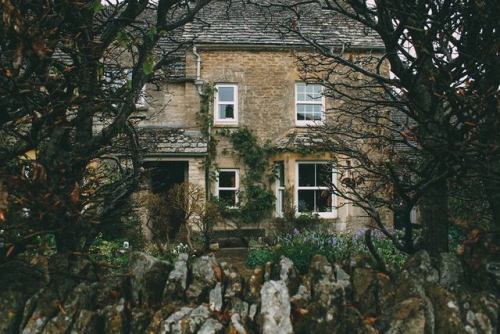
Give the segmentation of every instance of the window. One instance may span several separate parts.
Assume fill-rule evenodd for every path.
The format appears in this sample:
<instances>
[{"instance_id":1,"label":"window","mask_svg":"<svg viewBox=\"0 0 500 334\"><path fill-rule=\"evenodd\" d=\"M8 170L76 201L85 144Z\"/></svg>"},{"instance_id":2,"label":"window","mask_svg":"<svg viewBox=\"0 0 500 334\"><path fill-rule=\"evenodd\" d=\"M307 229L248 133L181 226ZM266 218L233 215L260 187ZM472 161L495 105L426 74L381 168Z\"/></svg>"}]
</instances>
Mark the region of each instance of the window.
<instances>
[{"instance_id":1,"label":"window","mask_svg":"<svg viewBox=\"0 0 500 334\"><path fill-rule=\"evenodd\" d=\"M224 169L218 171L217 194L218 199L230 207L234 207L237 205L238 201L239 179L238 170L232 169Z\"/></svg>"},{"instance_id":2,"label":"window","mask_svg":"<svg viewBox=\"0 0 500 334\"><path fill-rule=\"evenodd\" d=\"M125 86L130 89L132 81L132 69L128 68L109 67L105 69L102 83L104 88L109 92L111 98L113 98L120 102L124 99L120 96L116 95L117 92ZM136 100L135 105L137 109L142 110L147 110L146 91L146 84L141 89L140 93ZM116 103L111 104L116 107L119 105Z\"/></svg>"},{"instance_id":3,"label":"window","mask_svg":"<svg viewBox=\"0 0 500 334\"><path fill-rule=\"evenodd\" d=\"M216 124L237 124L238 120L238 86L233 84L219 84L215 86L216 90L215 99L215 110L214 115Z\"/></svg>"},{"instance_id":4,"label":"window","mask_svg":"<svg viewBox=\"0 0 500 334\"><path fill-rule=\"evenodd\" d=\"M276 216L279 217L283 217L284 211L285 191L284 166L284 162L282 161L278 161L275 166L276 176Z\"/></svg>"},{"instance_id":5,"label":"window","mask_svg":"<svg viewBox=\"0 0 500 334\"><path fill-rule=\"evenodd\" d=\"M336 216L336 199L330 188L332 183L336 182L336 178L330 164L323 162L302 162L297 164L296 200L297 200L296 206L299 213L309 212L313 213L317 213L321 216L327 218L332 218Z\"/></svg>"},{"instance_id":6,"label":"window","mask_svg":"<svg viewBox=\"0 0 500 334\"><path fill-rule=\"evenodd\" d=\"M147 106L146 93L147 93L146 89L146 85L144 85L141 89L141 91L136 101L136 108L140 110L144 110L149 108Z\"/></svg>"},{"instance_id":7,"label":"window","mask_svg":"<svg viewBox=\"0 0 500 334\"><path fill-rule=\"evenodd\" d=\"M324 99L322 85L317 84L296 83L296 124L300 126L320 124L324 119Z\"/></svg>"}]
</instances>

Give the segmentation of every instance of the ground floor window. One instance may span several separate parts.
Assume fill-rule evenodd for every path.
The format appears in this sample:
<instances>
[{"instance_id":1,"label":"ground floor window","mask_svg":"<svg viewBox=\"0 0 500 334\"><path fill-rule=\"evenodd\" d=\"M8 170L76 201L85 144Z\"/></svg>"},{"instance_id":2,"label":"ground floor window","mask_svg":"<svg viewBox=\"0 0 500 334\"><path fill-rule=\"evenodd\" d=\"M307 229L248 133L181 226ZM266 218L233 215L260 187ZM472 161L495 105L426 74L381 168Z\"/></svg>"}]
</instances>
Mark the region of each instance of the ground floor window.
<instances>
[{"instance_id":1,"label":"ground floor window","mask_svg":"<svg viewBox=\"0 0 500 334\"><path fill-rule=\"evenodd\" d=\"M297 162L296 198L297 202L297 211L300 213L317 213L324 217L334 217L336 209L336 199L331 190L331 186L335 181L335 174L330 163L324 162Z\"/></svg>"},{"instance_id":2,"label":"ground floor window","mask_svg":"<svg viewBox=\"0 0 500 334\"><path fill-rule=\"evenodd\" d=\"M238 202L239 180L238 170L234 169L222 169L218 171L217 190L216 194L220 201L221 201L226 205L230 207L236 206Z\"/></svg>"},{"instance_id":3,"label":"ground floor window","mask_svg":"<svg viewBox=\"0 0 500 334\"><path fill-rule=\"evenodd\" d=\"M283 217L284 212L285 190L285 183L284 162L280 161L275 164L276 187L276 217Z\"/></svg>"}]
</instances>

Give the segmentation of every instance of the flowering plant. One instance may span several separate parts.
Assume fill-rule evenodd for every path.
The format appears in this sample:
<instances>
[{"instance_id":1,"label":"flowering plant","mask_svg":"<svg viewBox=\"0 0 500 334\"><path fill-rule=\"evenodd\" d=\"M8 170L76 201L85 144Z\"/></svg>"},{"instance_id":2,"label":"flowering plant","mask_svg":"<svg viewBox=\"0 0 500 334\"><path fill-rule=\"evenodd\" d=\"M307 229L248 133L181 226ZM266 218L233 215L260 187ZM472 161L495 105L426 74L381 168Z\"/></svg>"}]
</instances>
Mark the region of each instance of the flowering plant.
<instances>
[{"instance_id":1,"label":"flowering plant","mask_svg":"<svg viewBox=\"0 0 500 334\"><path fill-rule=\"evenodd\" d=\"M325 233L312 230L302 230L294 229L291 233L283 234L276 237L275 246L267 251L265 259L278 259L282 255L291 259L299 270L303 272L307 271L311 260L314 255L319 254L326 256L330 262L345 263L351 259L352 255L369 253L364 240L365 229L359 230L352 234L348 233L336 234ZM372 236L373 243L381 255L388 264L399 266L403 265L406 259L406 255L398 251L394 246L391 241L378 231L373 231ZM254 256L251 251L249 255L252 259L249 265L253 266L264 263L258 263L259 256Z\"/></svg>"}]
</instances>

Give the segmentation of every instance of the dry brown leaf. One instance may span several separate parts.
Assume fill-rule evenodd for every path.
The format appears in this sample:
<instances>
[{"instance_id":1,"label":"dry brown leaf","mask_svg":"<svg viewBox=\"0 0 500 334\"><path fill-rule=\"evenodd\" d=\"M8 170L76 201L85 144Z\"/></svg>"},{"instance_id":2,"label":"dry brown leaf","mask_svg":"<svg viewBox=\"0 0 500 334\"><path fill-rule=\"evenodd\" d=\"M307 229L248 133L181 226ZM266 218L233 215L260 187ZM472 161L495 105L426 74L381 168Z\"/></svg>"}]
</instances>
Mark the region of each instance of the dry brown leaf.
<instances>
[{"instance_id":1,"label":"dry brown leaf","mask_svg":"<svg viewBox=\"0 0 500 334\"><path fill-rule=\"evenodd\" d=\"M10 246L7 251L6 253L6 257L9 257L12 253L14 251L15 247L14 245L10 245Z\"/></svg>"},{"instance_id":2,"label":"dry brown leaf","mask_svg":"<svg viewBox=\"0 0 500 334\"><path fill-rule=\"evenodd\" d=\"M78 183L75 183L75 185L70 195L70 198L72 202L76 204L79 201L80 197L80 187Z\"/></svg>"}]
</instances>

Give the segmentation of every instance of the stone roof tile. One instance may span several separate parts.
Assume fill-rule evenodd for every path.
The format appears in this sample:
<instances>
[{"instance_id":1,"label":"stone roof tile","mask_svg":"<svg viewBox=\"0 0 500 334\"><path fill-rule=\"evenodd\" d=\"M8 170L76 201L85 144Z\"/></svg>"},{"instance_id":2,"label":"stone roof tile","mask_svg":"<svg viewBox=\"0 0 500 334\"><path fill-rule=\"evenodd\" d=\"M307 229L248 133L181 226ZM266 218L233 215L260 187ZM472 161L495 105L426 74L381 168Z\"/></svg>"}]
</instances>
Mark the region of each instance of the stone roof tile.
<instances>
[{"instance_id":1,"label":"stone roof tile","mask_svg":"<svg viewBox=\"0 0 500 334\"><path fill-rule=\"evenodd\" d=\"M208 146L206 138L198 131L187 131L184 129L179 129L160 127L140 127L138 130L140 145L149 154L169 154L176 153L200 155L207 154L207 148Z\"/></svg>"},{"instance_id":2,"label":"stone roof tile","mask_svg":"<svg viewBox=\"0 0 500 334\"><path fill-rule=\"evenodd\" d=\"M279 138L275 142L275 149L278 151L301 151L305 149L309 150L320 151L324 151L328 148L325 145L324 137L322 138L321 134L311 129L306 128L304 129L292 129L288 131L285 135Z\"/></svg>"},{"instance_id":3,"label":"stone roof tile","mask_svg":"<svg viewBox=\"0 0 500 334\"><path fill-rule=\"evenodd\" d=\"M296 26L302 34L327 46L338 46L347 45L351 47L383 48L383 43L375 32L365 28L360 24L343 16L324 9L316 3L298 6L299 17L297 21L290 11L279 6L266 8L240 2L232 2L216 0L206 7L200 12L196 21L187 25L184 32L184 36L191 39L200 44L248 44L265 45L304 46L308 44L296 33L290 32L288 27Z\"/></svg>"}]
</instances>

